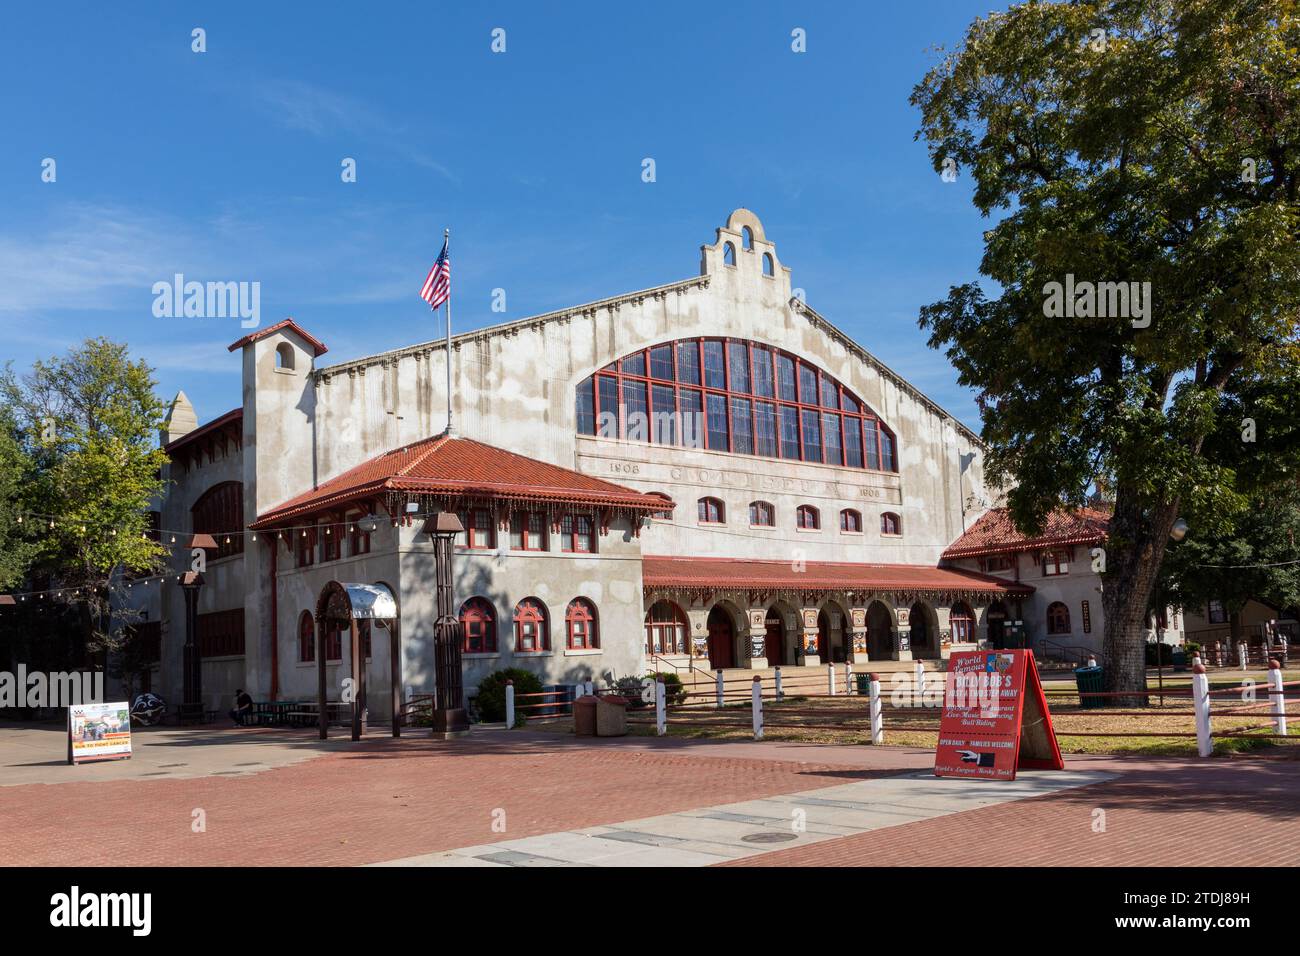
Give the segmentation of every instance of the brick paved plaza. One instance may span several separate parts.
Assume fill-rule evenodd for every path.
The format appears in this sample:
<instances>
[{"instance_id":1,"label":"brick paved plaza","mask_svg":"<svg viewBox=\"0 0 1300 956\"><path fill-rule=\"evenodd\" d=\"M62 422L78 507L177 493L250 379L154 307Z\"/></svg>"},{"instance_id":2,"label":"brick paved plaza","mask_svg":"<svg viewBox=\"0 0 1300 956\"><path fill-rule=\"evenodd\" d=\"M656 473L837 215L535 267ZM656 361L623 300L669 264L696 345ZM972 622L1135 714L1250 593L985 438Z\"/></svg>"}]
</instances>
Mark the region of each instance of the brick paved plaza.
<instances>
[{"instance_id":1,"label":"brick paved plaza","mask_svg":"<svg viewBox=\"0 0 1300 956\"><path fill-rule=\"evenodd\" d=\"M596 863L796 865L1077 864L1094 865L1293 865L1300 860L1300 837L1290 800L1300 787L1300 761L1255 759L1167 760L1092 757L1069 759L1065 774L1024 774L1013 784L937 781L929 775L931 750L636 738L582 742L557 734L479 731L466 740L444 743L421 737L318 741L309 733L244 730L157 730L138 733L132 760L72 768L63 763L63 735L56 729L10 727L0 729L0 844L5 865L354 865L386 862L557 865L577 838L605 836L582 846L644 849L649 855L578 856ZM791 809L807 806L807 831L787 836ZM205 811L206 832L191 831L194 810ZM1105 833L1093 832L1096 807L1105 811ZM492 829L504 809L505 831ZM754 832L776 834L751 844ZM530 847L556 847L554 857Z\"/></svg>"}]
</instances>

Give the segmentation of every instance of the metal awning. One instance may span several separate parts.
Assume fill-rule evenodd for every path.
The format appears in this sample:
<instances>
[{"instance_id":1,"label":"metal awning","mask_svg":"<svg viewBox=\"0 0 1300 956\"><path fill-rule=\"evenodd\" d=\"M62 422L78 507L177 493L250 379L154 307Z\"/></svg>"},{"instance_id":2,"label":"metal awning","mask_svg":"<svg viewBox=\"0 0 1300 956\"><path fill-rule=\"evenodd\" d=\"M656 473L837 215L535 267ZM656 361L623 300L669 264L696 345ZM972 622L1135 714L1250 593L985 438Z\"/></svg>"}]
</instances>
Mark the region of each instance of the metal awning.
<instances>
[{"instance_id":1,"label":"metal awning","mask_svg":"<svg viewBox=\"0 0 1300 956\"><path fill-rule=\"evenodd\" d=\"M346 593L350 603L353 618L359 620L390 620L397 617L396 599L387 586L376 584L356 584L340 582Z\"/></svg>"}]
</instances>

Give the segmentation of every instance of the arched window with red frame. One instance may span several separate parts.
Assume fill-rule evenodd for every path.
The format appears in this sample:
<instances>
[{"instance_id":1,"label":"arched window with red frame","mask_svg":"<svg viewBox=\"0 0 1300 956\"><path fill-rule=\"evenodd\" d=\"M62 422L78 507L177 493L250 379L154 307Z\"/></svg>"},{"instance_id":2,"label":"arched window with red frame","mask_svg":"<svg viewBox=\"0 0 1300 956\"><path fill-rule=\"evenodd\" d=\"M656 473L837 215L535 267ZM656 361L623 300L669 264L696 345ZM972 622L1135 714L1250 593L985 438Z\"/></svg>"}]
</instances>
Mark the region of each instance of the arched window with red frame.
<instances>
[{"instance_id":1,"label":"arched window with red frame","mask_svg":"<svg viewBox=\"0 0 1300 956\"><path fill-rule=\"evenodd\" d=\"M861 513L853 509L843 509L840 514L840 519L841 531L848 533L862 533L862 518Z\"/></svg>"},{"instance_id":2,"label":"arched window with red frame","mask_svg":"<svg viewBox=\"0 0 1300 956\"><path fill-rule=\"evenodd\" d=\"M217 544L217 551L209 556L212 561L244 552L242 483L238 481L228 481L213 486L197 499L191 509L191 531L196 534L202 533L212 535Z\"/></svg>"},{"instance_id":3,"label":"arched window with red frame","mask_svg":"<svg viewBox=\"0 0 1300 956\"><path fill-rule=\"evenodd\" d=\"M720 499L713 497L705 497L698 500L698 519L700 523L711 524L725 524L725 505Z\"/></svg>"},{"instance_id":4,"label":"arched window with red frame","mask_svg":"<svg viewBox=\"0 0 1300 956\"><path fill-rule=\"evenodd\" d=\"M771 503L764 501L756 501L751 503L749 507L750 519L750 525L754 527L773 527L775 523L775 508Z\"/></svg>"},{"instance_id":5,"label":"arched window with red frame","mask_svg":"<svg viewBox=\"0 0 1300 956\"><path fill-rule=\"evenodd\" d=\"M566 613L567 647L571 650L586 650L599 648L598 622L595 605L586 598L578 597L569 602Z\"/></svg>"},{"instance_id":6,"label":"arched window with red frame","mask_svg":"<svg viewBox=\"0 0 1300 956\"><path fill-rule=\"evenodd\" d=\"M481 597L472 597L460 607L459 618L464 637L463 647L464 653L496 653L497 647L495 615L491 604Z\"/></svg>"},{"instance_id":7,"label":"arched window with red frame","mask_svg":"<svg viewBox=\"0 0 1300 956\"><path fill-rule=\"evenodd\" d=\"M525 598L516 605L514 613L515 635L515 653L528 653L545 652L550 650L548 618L545 606L541 601L535 598Z\"/></svg>"},{"instance_id":8,"label":"arched window with red frame","mask_svg":"<svg viewBox=\"0 0 1300 956\"><path fill-rule=\"evenodd\" d=\"M674 602L667 600L659 600L648 611L645 618L646 650L647 654L671 654L684 655L688 653L688 640L689 624L685 612Z\"/></svg>"},{"instance_id":9,"label":"arched window with red frame","mask_svg":"<svg viewBox=\"0 0 1300 956\"><path fill-rule=\"evenodd\" d=\"M881 534L891 536L899 536L902 534L901 527L901 519L898 514L890 512L886 512L881 514Z\"/></svg>"},{"instance_id":10,"label":"arched window with red frame","mask_svg":"<svg viewBox=\"0 0 1300 956\"><path fill-rule=\"evenodd\" d=\"M306 663L314 662L316 658L315 653L315 624L310 611L303 611L300 617L298 640L299 662Z\"/></svg>"},{"instance_id":11,"label":"arched window with red frame","mask_svg":"<svg viewBox=\"0 0 1300 956\"><path fill-rule=\"evenodd\" d=\"M816 507L809 505L800 505L797 510L797 528L804 530L816 530L820 528L820 514Z\"/></svg>"},{"instance_id":12,"label":"arched window with red frame","mask_svg":"<svg viewBox=\"0 0 1300 956\"><path fill-rule=\"evenodd\" d=\"M813 364L794 354L761 343L729 338L689 338L651 345L609 364L576 385L575 424L579 434L779 459L799 460L859 469L898 472L897 438L856 394Z\"/></svg>"},{"instance_id":13,"label":"arched window with red frame","mask_svg":"<svg viewBox=\"0 0 1300 956\"><path fill-rule=\"evenodd\" d=\"M1047 609L1047 634L1052 635L1066 635L1071 633L1070 616L1068 606L1062 602L1052 602Z\"/></svg>"}]
</instances>

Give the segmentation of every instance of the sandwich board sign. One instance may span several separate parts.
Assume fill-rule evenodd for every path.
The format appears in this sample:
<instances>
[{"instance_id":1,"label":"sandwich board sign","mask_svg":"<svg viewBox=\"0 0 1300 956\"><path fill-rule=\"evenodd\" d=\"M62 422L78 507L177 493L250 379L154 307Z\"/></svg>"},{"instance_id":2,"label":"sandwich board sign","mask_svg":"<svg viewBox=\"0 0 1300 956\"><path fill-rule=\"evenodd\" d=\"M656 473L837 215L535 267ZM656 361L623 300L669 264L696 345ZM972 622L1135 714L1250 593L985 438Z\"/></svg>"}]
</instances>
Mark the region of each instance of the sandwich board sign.
<instances>
[{"instance_id":1,"label":"sandwich board sign","mask_svg":"<svg viewBox=\"0 0 1300 956\"><path fill-rule=\"evenodd\" d=\"M68 707L68 763L73 764L113 759L126 759L131 757L131 733L129 704L124 702L73 705Z\"/></svg>"},{"instance_id":2,"label":"sandwich board sign","mask_svg":"<svg viewBox=\"0 0 1300 956\"><path fill-rule=\"evenodd\" d=\"M1013 780L1018 768L1045 769L1065 769L1031 649L978 651L953 653L948 663L944 700L934 772L936 776Z\"/></svg>"}]
</instances>

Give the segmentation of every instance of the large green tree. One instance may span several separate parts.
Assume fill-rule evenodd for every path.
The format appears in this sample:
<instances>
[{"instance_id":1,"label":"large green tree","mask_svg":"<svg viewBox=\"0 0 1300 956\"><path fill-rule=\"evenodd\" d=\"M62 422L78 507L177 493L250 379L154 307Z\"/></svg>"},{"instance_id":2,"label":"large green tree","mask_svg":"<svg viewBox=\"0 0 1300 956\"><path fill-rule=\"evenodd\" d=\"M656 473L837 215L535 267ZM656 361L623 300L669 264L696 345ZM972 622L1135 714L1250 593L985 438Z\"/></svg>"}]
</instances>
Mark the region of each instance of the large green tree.
<instances>
[{"instance_id":1,"label":"large green tree","mask_svg":"<svg viewBox=\"0 0 1300 956\"><path fill-rule=\"evenodd\" d=\"M973 180L973 202L984 215L1000 217L985 234L980 270L997 288L966 282L920 313L933 347L945 349L964 383L978 390L990 474L1010 486L1008 504L1022 529L1035 530L1053 508L1081 503L1099 481L1115 494L1103 586L1107 689L1143 689L1144 619L1174 522L1183 514L1196 534L1210 534L1244 505L1241 446L1277 471L1294 468L1300 266L1300 25L1295 0L1114 0L1095 3L1030 3L974 21L959 47L945 53L912 94L935 171L956 167ZM1062 311L1057 288L1074 282L1150 283L1149 311L1084 296ZM1289 413L1281 428L1249 428L1251 389L1282 397ZM1235 433L1236 451L1206 438Z\"/></svg>"},{"instance_id":2,"label":"large green tree","mask_svg":"<svg viewBox=\"0 0 1300 956\"><path fill-rule=\"evenodd\" d=\"M35 362L29 374L17 375L9 365L0 380L0 400L12 418L20 462L26 463L19 506L29 517L23 522L31 554L27 573L32 579L75 592L64 595L75 607L84 655L116 646L124 618L108 592L115 575L121 572L150 572L158 569L164 548L146 537L148 509L162 490L160 468L167 460L157 441L165 410L155 393L152 372L143 361L131 361L126 346L102 338L90 339L62 356Z\"/></svg>"}]
</instances>

